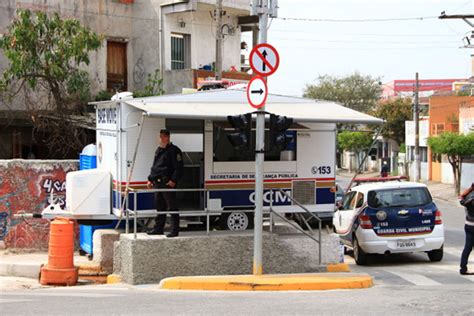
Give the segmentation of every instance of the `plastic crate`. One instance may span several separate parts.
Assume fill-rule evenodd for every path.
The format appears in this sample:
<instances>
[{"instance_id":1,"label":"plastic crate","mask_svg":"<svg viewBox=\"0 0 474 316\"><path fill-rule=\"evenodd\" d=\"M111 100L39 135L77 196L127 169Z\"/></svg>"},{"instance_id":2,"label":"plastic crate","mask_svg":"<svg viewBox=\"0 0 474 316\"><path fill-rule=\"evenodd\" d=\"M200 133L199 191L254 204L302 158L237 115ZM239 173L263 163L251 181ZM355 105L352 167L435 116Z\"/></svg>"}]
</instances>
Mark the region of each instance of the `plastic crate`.
<instances>
[{"instance_id":1,"label":"plastic crate","mask_svg":"<svg viewBox=\"0 0 474 316\"><path fill-rule=\"evenodd\" d=\"M80 154L80 161L79 169L82 170L92 169L97 168L97 156L92 156Z\"/></svg>"}]
</instances>

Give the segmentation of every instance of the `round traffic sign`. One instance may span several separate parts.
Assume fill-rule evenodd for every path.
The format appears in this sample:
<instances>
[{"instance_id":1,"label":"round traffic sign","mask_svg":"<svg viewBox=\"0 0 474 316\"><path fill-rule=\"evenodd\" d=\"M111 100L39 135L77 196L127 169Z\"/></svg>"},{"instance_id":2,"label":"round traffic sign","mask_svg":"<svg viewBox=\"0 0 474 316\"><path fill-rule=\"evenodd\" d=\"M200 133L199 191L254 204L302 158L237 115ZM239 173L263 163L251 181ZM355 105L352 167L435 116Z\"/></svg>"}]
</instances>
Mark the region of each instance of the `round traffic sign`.
<instances>
[{"instance_id":1,"label":"round traffic sign","mask_svg":"<svg viewBox=\"0 0 474 316\"><path fill-rule=\"evenodd\" d=\"M258 45L253 48L250 54L249 58L251 67L254 72L262 76L269 76L273 74L277 69L279 65L279 56L277 50L272 46L268 44L264 43Z\"/></svg>"},{"instance_id":2,"label":"round traffic sign","mask_svg":"<svg viewBox=\"0 0 474 316\"><path fill-rule=\"evenodd\" d=\"M267 86L265 79L259 76L256 76L250 80L247 86L247 98L250 105L255 108L258 109L264 106L268 95L268 91Z\"/></svg>"}]
</instances>

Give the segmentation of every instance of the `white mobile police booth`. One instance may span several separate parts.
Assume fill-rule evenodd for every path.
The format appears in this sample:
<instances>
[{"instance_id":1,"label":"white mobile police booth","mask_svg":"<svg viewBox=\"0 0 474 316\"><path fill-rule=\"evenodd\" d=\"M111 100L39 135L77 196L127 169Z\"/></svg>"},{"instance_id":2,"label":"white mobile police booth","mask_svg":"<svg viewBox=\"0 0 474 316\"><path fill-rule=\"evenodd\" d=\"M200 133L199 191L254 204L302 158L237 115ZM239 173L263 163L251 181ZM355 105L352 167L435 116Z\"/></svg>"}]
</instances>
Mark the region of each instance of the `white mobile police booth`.
<instances>
[{"instance_id":1,"label":"white mobile police booth","mask_svg":"<svg viewBox=\"0 0 474 316\"><path fill-rule=\"evenodd\" d=\"M183 150L184 174L177 188L206 188L210 192L180 192L178 196L180 210L202 210L206 208L219 218L225 228L237 230L251 226L254 203L254 177L255 173L254 150L245 150L233 148L226 135L233 130L227 121L227 117L256 111L247 102L245 90L215 90L188 94L168 95L133 99L131 95L121 94L116 100L95 103L97 116L97 160L98 172L111 175L112 187L110 197L110 208L101 207L91 218L99 218L97 212L118 217L122 215L125 188L145 188L147 179L157 146L160 129L165 128L171 130L171 141ZM333 212L335 197L333 188L335 184L336 123L381 124L381 120L331 102L269 94L264 108L267 112L293 118L294 122L287 133L293 137L293 141L282 151L269 149L268 125L266 130L265 177L264 205L267 209L271 199L275 211L286 213L303 211L292 206L293 202L282 192L269 189L281 189L310 210L316 212ZM155 215L154 193L142 192L137 194L136 209L144 216ZM69 190L75 190L75 174L82 183L89 181L78 171L68 178ZM129 205L135 205L133 195L129 195ZM81 198L94 199L94 193ZM88 187L94 187L92 175ZM80 207L70 211L77 213Z\"/></svg>"}]
</instances>

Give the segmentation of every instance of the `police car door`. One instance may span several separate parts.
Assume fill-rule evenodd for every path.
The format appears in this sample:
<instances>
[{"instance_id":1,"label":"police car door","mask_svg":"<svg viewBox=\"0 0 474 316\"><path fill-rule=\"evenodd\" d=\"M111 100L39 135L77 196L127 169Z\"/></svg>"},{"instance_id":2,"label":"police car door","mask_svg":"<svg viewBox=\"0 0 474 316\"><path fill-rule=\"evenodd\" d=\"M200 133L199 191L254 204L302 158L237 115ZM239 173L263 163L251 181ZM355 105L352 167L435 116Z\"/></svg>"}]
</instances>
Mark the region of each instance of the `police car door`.
<instances>
[{"instance_id":1,"label":"police car door","mask_svg":"<svg viewBox=\"0 0 474 316\"><path fill-rule=\"evenodd\" d=\"M355 213L355 208L358 195L358 191L351 191L345 195L343 199L343 203L341 209L336 211L334 219L335 219L334 223L337 233L341 235L347 234L350 230L353 217Z\"/></svg>"}]
</instances>

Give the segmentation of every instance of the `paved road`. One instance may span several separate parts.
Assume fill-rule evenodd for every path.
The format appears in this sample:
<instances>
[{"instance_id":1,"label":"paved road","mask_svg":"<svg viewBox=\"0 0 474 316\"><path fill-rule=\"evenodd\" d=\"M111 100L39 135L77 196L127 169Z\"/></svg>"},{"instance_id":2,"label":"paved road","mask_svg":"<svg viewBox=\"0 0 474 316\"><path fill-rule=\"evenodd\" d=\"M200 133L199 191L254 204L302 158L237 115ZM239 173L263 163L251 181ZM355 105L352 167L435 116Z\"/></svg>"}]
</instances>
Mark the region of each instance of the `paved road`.
<instances>
[{"instance_id":1,"label":"paved road","mask_svg":"<svg viewBox=\"0 0 474 316\"><path fill-rule=\"evenodd\" d=\"M369 289L313 292L262 292L258 293L230 292L200 292L186 291L178 292L158 290L155 285L133 287L124 285L82 286L67 288L43 288L32 290L12 290L1 292L0 299L0 314L5 315L146 315L152 314L169 315L224 315L260 315L264 313L274 315L355 314L414 315L435 313L439 314L474 315L474 277L465 277L458 274L459 257L463 244L463 209L457 206L443 201L435 201L442 212L446 230L446 254L442 262L431 264L425 254L414 254L391 256L379 256L372 258L370 266L360 267L355 265L352 257L346 255L346 260L351 266L352 271L366 272L374 276L375 286ZM474 258L471 258L471 268L474 268Z\"/></svg>"}]
</instances>

